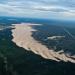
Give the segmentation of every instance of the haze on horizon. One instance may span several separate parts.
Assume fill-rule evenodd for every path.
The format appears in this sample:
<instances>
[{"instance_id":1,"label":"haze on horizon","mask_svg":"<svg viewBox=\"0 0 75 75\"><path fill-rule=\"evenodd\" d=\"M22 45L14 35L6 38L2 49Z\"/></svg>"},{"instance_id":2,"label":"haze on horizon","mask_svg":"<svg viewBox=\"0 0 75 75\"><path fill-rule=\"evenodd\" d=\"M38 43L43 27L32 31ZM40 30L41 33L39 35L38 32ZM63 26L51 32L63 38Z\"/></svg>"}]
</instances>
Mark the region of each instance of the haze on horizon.
<instances>
[{"instance_id":1,"label":"haze on horizon","mask_svg":"<svg viewBox=\"0 0 75 75\"><path fill-rule=\"evenodd\" d=\"M64 19L66 19L64 18L69 19L75 19L75 0L0 0L0 16L11 16L26 17L41 18L54 18L59 19L57 18L61 19L59 18Z\"/></svg>"}]
</instances>

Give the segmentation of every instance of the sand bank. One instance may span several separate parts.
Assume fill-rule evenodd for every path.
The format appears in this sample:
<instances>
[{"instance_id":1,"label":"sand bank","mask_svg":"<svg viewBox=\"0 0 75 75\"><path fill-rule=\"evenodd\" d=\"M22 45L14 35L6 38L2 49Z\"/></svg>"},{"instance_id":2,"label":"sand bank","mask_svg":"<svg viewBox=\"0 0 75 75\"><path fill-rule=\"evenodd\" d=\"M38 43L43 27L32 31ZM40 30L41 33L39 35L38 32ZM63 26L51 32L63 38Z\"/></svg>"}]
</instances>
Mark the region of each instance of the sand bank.
<instances>
[{"instance_id":1,"label":"sand bank","mask_svg":"<svg viewBox=\"0 0 75 75\"><path fill-rule=\"evenodd\" d=\"M33 26L31 25L42 25L40 24L33 24L27 23L23 23L21 24L13 24L14 26L14 30L13 28L12 33L13 39L12 40L15 44L16 42L16 46L17 45L26 49L26 50L34 52L34 53L39 55L46 59L50 59L54 60L59 61L61 60L66 62L69 61L75 63L75 60L70 58L71 57L67 57L64 53L63 51L57 52L53 51L55 50L50 50L44 45L43 45L36 40L30 35L32 35L32 31L37 31L31 27ZM63 52L62 53L62 54L59 53Z\"/></svg>"}]
</instances>

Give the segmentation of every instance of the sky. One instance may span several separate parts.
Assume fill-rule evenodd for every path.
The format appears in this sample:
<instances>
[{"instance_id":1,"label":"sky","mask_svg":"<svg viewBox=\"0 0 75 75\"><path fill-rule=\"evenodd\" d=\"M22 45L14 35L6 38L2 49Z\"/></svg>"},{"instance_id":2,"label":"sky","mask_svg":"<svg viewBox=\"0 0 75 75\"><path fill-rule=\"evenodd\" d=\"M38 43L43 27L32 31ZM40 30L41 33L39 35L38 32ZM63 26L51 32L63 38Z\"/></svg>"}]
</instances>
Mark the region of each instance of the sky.
<instances>
[{"instance_id":1,"label":"sky","mask_svg":"<svg viewBox=\"0 0 75 75\"><path fill-rule=\"evenodd\" d=\"M22 17L26 17L41 18L53 18L66 19L64 18L69 19L75 19L75 0L0 0L0 15L3 16L13 16Z\"/></svg>"}]
</instances>

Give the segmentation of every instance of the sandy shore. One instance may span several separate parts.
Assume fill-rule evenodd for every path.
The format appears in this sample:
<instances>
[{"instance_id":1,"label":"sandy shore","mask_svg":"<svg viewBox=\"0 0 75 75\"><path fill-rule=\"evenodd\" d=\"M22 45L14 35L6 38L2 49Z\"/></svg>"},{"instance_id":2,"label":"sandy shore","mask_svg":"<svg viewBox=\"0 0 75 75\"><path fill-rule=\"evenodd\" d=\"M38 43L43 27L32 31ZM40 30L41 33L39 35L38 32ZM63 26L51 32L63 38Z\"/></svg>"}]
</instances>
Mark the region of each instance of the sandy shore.
<instances>
[{"instance_id":1,"label":"sandy shore","mask_svg":"<svg viewBox=\"0 0 75 75\"><path fill-rule=\"evenodd\" d=\"M43 45L36 40L30 35L32 35L32 31L37 31L33 29L32 30L32 25L41 25L39 24L33 24L27 23L24 23L20 24L13 24L15 29L12 30L12 34L13 38L12 41L17 44L17 45L26 49L26 50L34 52L34 53L39 55L43 57L43 58L50 59L58 61L62 60L66 62L69 61L75 63L75 60L70 58L71 57L67 57L64 53L63 51L58 52L52 51L54 50L50 50L44 45ZM63 52L62 53L62 54L59 53Z\"/></svg>"}]
</instances>

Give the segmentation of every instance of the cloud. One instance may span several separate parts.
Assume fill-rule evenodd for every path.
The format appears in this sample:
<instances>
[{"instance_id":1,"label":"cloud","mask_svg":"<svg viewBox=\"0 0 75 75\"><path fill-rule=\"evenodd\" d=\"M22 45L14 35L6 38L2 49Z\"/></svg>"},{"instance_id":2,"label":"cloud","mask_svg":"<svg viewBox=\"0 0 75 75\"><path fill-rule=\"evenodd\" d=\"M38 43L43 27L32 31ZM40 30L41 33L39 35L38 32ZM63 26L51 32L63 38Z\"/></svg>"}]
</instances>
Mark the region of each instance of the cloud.
<instances>
[{"instance_id":1,"label":"cloud","mask_svg":"<svg viewBox=\"0 0 75 75\"><path fill-rule=\"evenodd\" d=\"M44 17L42 16L47 17L75 17L75 1L73 0L67 0L69 1L65 0L0 0L0 14L2 15L6 15L21 16L29 16L36 17L34 16L39 17ZM64 16L61 16L62 15Z\"/></svg>"},{"instance_id":2,"label":"cloud","mask_svg":"<svg viewBox=\"0 0 75 75\"><path fill-rule=\"evenodd\" d=\"M64 7L56 6L51 6L53 5L49 6L40 6L32 7L36 10L45 11L58 12L64 12L69 10Z\"/></svg>"}]
</instances>

